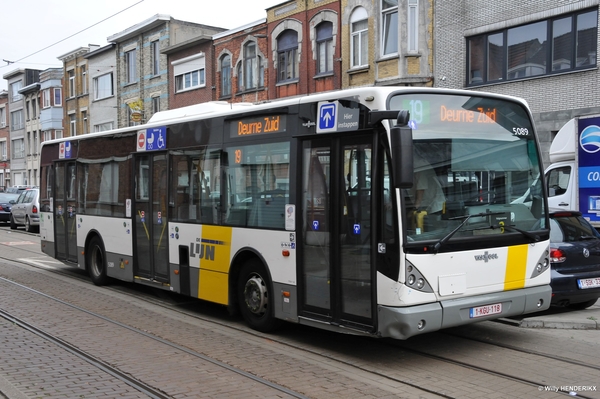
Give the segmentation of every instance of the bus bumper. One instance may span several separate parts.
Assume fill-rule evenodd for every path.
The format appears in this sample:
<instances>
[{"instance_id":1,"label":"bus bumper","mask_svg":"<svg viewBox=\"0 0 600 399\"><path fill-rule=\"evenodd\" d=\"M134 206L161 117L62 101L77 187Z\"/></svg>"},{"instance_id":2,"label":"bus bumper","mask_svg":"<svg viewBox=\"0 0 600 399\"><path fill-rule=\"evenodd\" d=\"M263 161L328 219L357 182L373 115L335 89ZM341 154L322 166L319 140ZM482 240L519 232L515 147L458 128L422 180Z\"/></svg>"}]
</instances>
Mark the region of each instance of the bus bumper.
<instances>
[{"instance_id":1,"label":"bus bumper","mask_svg":"<svg viewBox=\"0 0 600 399\"><path fill-rule=\"evenodd\" d=\"M517 290L506 291L407 307L398 307L378 306L378 314L379 336L400 339L406 339L412 336L439 330L440 329L458 326L476 322L514 316L546 310L550 306L552 290L549 285L545 285ZM492 304L501 304L501 313L478 317L471 317L471 309Z\"/></svg>"}]
</instances>

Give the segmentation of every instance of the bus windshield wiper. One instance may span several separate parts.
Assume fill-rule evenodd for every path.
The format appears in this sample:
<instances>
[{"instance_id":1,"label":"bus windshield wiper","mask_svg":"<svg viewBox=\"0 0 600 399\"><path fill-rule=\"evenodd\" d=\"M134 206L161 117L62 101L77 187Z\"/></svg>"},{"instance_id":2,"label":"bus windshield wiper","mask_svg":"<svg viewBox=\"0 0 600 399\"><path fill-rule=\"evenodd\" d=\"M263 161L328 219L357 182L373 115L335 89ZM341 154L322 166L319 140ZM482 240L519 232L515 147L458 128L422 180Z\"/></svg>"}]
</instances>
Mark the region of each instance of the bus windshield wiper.
<instances>
[{"instance_id":1,"label":"bus windshield wiper","mask_svg":"<svg viewBox=\"0 0 600 399\"><path fill-rule=\"evenodd\" d=\"M492 215L504 214L506 212L482 212L477 214L472 214L454 217L447 219L450 220L455 220L464 219L457 227L442 238L433 246L434 253L437 253L442 246L457 232L468 222L470 218L475 217L480 217Z\"/></svg>"},{"instance_id":2,"label":"bus windshield wiper","mask_svg":"<svg viewBox=\"0 0 600 399\"><path fill-rule=\"evenodd\" d=\"M518 232L530 239L534 242L538 242L541 240L540 239L539 235L520 229L510 225L491 225L490 227L491 229L502 228Z\"/></svg>"}]
</instances>

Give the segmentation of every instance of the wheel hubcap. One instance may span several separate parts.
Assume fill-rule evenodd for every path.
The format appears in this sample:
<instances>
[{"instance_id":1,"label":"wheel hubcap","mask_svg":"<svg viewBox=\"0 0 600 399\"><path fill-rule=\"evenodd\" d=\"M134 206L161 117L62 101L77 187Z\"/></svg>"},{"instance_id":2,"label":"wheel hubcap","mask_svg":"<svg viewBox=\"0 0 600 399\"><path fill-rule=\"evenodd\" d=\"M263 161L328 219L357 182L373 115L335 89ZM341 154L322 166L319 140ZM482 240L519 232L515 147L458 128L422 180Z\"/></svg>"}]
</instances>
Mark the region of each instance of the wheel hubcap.
<instances>
[{"instance_id":1,"label":"wheel hubcap","mask_svg":"<svg viewBox=\"0 0 600 399\"><path fill-rule=\"evenodd\" d=\"M268 303L268 295L266 287L262 279L258 276L254 276L247 281L245 286L244 293L245 302L249 310L253 313L259 315L263 314Z\"/></svg>"}]
</instances>

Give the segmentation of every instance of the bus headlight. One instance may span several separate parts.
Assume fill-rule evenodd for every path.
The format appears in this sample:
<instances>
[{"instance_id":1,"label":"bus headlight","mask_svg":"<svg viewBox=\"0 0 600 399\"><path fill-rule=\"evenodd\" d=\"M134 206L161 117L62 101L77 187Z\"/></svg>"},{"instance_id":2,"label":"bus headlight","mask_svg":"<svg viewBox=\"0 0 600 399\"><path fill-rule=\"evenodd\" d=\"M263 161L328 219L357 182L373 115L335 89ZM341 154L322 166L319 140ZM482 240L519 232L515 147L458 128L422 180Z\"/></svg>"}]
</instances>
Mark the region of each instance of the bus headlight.
<instances>
[{"instance_id":1,"label":"bus headlight","mask_svg":"<svg viewBox=\"0 0 600 399\"><path fill-rule=\"evenodd\" d=\"M406 280L406 285L409 287L417 290L423 292L433 293L433 290L430 285L425 278L420 272L414 265L407 261L405 270Z\"/></svg>"}]
</instances>

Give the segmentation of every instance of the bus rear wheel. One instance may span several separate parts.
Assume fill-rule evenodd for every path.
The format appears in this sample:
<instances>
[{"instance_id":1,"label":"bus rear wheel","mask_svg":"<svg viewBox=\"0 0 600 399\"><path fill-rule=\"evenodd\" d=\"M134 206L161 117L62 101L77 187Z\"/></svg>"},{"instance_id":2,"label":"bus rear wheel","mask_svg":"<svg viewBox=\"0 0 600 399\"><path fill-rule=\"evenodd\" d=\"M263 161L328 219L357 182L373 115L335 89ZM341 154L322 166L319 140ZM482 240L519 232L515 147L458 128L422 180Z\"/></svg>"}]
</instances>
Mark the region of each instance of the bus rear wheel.
<instances>
[{"instance_id":1,"label":"bus rear wheel","mask_svg":"<svg viewBox=\"0 0 600 399\"><path fill-rule=\"evenodd\" d=\"M281 321L274 317L272 289L266 270L262 262L257 259L253 259L246 262L241 269L238 281L237 288L240 310L244 319L249 326L254 329L263 332L270 332L280 326Z\"/></svg>"},{"instance_id":2,"label":"bus rear wheel","mask_svg":"<svg viewBox=\"0 0 600 399\"><path fill-rule=\"evenodd\" d=\"M93 283L99 286L107 284L109 280L107 273L107 265L105 252L103 242L98 236L94 236L89 243L86 252L86 267L89 275Z\"/></svg>"}]
</instances>

